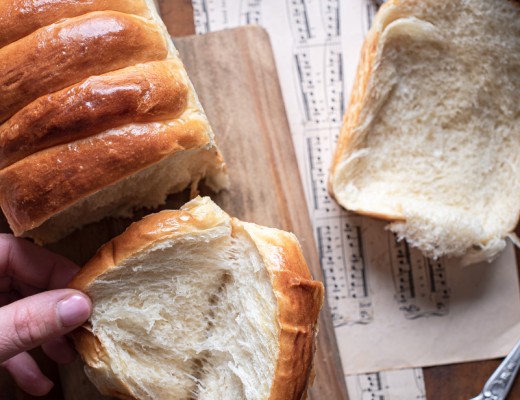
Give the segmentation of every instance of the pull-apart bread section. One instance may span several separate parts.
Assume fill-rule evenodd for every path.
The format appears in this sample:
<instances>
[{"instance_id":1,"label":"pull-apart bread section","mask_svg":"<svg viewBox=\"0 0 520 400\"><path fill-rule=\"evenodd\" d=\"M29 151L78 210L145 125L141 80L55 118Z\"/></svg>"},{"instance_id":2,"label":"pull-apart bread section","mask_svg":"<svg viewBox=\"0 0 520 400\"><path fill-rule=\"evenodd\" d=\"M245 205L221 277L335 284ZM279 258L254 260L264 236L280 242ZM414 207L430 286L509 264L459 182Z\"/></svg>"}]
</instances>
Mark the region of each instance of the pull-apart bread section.
<instances>
[{"instance_id":1,"label":"pull-apart bread section","mask_svg":"<svg viewBox=\"0 0 520 400\"><path fill-rule=\"evenodd\" d=\"M340 204L349 210L393 221L388 228L430 257L446 256L463 257L462 262L467 264L493 259L505 246L507 237L517 241L514 231L520 212L520 2L513 0L425 0L389 0L379 11L364 44L349 107L346 113L331 171L330 182L331 193Z\"/></svg>"},{"instance_id":2,"label":"pull-apart bread section","mask_svg":"<svg viewBox=\"0 0 520 400\"><path fill-rule=\"evenodd\" d=\"M240 221L229 216L207 198L198 197L176 211L165 211L150 215L132 225L121 235L102 247L95 257L86 264L70 285L88 294L93 301L93 312L88 322L73 333L75 344L85 362L87 375L103 394L125 399L153 400L230 399L298 400L304 398L311 376L317 329L317 319L323 301L324 285L312 279L296 238L293 234Z\"/></svg>"},{"instance_id":3,"label":"pull-apart bread section","mask_svg":"<svg viewBox=\"0 0 520 400\"><path fill-rule=\"evenodd\" d=\"M146 0L42 0L36 1L32 0L3 0L0 4L0 25L2 28L2 34L0 37L0 48L5 46L32 33L38 29L52 24L63 19L79 16L90 12L99 11L107 11L109 10L150 17L151 13Z\"/></svg>"},{"instance_id":4,"label":"pull-apart bread section","mask_svg":"<svg viewBox=\"0 0 520 400\"><path fill-rule=\"evenodd\" d=\"M164 202L167 194L195 187L204 178L208 186L216 191L228 186L226 168L207 119L175 48L151 1L76 1L50 0L34 3L17 0L6 0L0 6L0 31L12 33L3 39L0 49L0 204L14 233L44 242L56 241L75 229L108 216L129 216L134 208L155 207ZM13 21L25 20L24 25L12 30Z\"/></svg>"}]
</instances>

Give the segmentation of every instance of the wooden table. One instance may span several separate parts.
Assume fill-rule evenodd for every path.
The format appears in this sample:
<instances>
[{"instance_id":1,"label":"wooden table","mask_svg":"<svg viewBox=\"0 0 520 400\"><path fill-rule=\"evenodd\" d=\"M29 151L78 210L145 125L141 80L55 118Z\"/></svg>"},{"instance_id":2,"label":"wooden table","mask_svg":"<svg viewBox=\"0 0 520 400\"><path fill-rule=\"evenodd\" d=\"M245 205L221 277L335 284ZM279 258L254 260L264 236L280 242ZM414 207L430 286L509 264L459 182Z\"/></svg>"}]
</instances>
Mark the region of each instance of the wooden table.
<instances>
[{"instance_id":1,"label":"wooden table","mask_svg":"<svg viewBox=\"0 0 520 400\"><path fill-rule=\"evenodd\" d=\"M434 367L424 369L424 375L427 394L428 399L441 400L468 399L480 392L484 383L499 364L500 360L485 361ZM191 0L159 0L162 16L172 36L185 36L195 33ZM49 363L41 353L37 351L33 353L42 366L44 373L57 383L51 393L42 399L49 400L63 400L62 388L59 382L59 374L58 369L53 363ZM37 399L18 391L9 376L0 369L0 399L5 400L16 399L20 400ZM510 399L520 399L520 380L518 380L511 391ZM520 260L520 252L517 251L517 256ZM516 232L520 234L520 229L517 228Z\"/></svg>"}]
</instances>

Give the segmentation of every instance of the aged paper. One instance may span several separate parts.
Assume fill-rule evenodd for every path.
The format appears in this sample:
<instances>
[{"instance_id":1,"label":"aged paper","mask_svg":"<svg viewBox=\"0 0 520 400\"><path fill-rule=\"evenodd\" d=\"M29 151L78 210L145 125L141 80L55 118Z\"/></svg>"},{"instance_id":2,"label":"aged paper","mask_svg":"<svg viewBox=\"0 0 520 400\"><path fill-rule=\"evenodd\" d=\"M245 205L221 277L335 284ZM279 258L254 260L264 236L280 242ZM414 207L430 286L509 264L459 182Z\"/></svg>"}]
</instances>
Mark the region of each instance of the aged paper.
<instances>
[{"instance_id":1,"label":"aged paper","mask_svg":"<svg viewBox=\"0 0 520 400\"><path fill-rule=\"evenodd\" d=\"M349 375L346 380L348 389L349 398L353 400L426 400L426 395L424 385L422 369L412 369L404 371L399 370L355 375Z\"/></svg>"},{"instance_id":2,"label":"aged paper","mask_svg":"<svg viewBox=\"0 0 520 400\"><path fill-rule=\"evenodd\" d=\"M263 26L270 34L310 215L313 222L326 282L328 301L331 307L339 345L350 394L353 400L364 398L377 387L378 399L425 399L422 369L415 367L501 356L512 347L520 333L520 308L518 282L514 254L511 248L495 263L462 269L443 260L434 261L425 258L402 242L398 244L381 222L353 215L341 210L329 196L326 187L327 173L353 81L361 45L375 12L374 1L364 0L193 0L197 33L201 33L253 23ZM389 369L401 369L393 372L380 372Z\"/></svg>"},{"instance_id":3,"label":"aged paper","mask_svg":"<svg viewBox=\"0 0 520 400\"><path fill-rule=\"evenodd\" d=\"M345 257L352 260L348 272L335 270L327 284L336 294L332 300L336 334L345 373L349 374L399 368L419 367L457 362L492 358L505 355L514 345L520 334L520 301L513 246L508 247L497 261L491 264L485 263L464 268L451 261L427 259L418 251L407 246L405 242L396 242L394 235L384 230L384 223L367 218L349 217L341 227L347 233L346 246L342 245Z\"/></svg>"}]
</instances>

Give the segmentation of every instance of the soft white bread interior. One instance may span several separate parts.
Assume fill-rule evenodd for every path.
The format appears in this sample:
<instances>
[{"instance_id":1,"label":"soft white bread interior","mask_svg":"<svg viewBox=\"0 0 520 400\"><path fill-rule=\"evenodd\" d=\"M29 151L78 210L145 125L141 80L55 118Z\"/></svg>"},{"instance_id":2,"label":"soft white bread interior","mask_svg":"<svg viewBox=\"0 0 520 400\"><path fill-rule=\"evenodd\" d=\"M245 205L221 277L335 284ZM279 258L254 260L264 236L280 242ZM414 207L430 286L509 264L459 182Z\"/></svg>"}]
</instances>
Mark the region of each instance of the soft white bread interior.
<instances>
[{"instance_id":1,"label":"soft white bread interior","mask_svg":"<svg viewBox=\"0 0 520 400\"><path fill-rule=\"evenodd\" d=\"M379 11L364 44L349 107L346 113L330 175L330 190L335 199L345 208L359 213L391 220L389 228L428 256L462 256L465 265L492 259L505 247L507 236L516 241L513 231L518 221L520 206L520 2L509 0L390 0Z\"/></svg>"},{"instance_id":2,"label":"soft white bread interior","mask_svg":"<svg viewBox=\"0 0 520 400\"><path fill-rule=\"evenodd\" d=\"M232 219L209 199L197 197L177 211L165 211L151 215L132 225L120 236L105 245L74 279L70 286L88 293L93 302L93 312L88 322L73 334L76 346L86 364L86 373L102 393L124 399L188 400L195 399L274 399L287 400L304 398L310 381L317 329L317 319L323 300L323 284L312 279L294 234Z\"/></svg>"},{"instance_id":3,"label":"soft white bread interior","mask_svg":"<svg viewBox=\"0 0 520 400\"><path fill-rule=\"evenodd\" d=\"M27 7L23 0L7 0L0 8L0 31L8 29L14 19L26 18L28 29L21 29L0 47L0 205L15 235L30 237L43 244L57 241L75 229L108 216L131 215L134 209L164 204L167 195L191 187L194 192L200 180L204 180L215 192L228 186L226 166L216 143L213 132L175 47L151 0L114 1L98 0L72 2L61 0L50 0Z\"/></svg>"}]
</instances>

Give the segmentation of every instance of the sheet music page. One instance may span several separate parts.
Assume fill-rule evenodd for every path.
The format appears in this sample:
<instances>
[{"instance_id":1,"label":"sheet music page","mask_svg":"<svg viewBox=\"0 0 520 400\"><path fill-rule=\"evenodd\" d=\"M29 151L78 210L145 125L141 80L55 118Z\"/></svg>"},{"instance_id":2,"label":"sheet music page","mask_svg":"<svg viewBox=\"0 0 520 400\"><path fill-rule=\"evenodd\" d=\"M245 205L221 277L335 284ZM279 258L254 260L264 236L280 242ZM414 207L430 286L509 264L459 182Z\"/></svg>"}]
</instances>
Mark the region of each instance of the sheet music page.
<instances>
[{"instance_id":1,"label":"sheet music page","mask_svg":"<svg viewBox=\"0 0 520 400\"><path fill-rule=\"evenodd\" d=\"M354 375L349 375L346 379L349 397L352 400L426 400L423 378L422 369L418 369L400 370Z\"/></svg>"},{"instance_id":2,"label":"sheet music page","mask_svg":"<svg viewBox=\"0 0 520 400\"><path fill-rule=\"evenodd\" d=\"M197 33L203 33L253 23L263 26L270 34L291 130L325 278L329 304L331 308L345 373L352 400L369 398L366 393L378 393L381 399L425 399L422 370L417 367L503 356L513 346L520 334L520 300L514 252L511 245L495 263L462 268L450 261L427 259L403 242L397 243L393 235L384 229L386 223L344 212L328 195L326 185L328 170L353 82L361 46L375 11L373 2L365 0L193 0ZM392 372L381 371L400 368Z\"/></svg>"}]
</instances>

